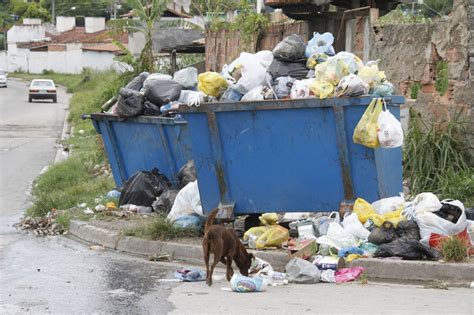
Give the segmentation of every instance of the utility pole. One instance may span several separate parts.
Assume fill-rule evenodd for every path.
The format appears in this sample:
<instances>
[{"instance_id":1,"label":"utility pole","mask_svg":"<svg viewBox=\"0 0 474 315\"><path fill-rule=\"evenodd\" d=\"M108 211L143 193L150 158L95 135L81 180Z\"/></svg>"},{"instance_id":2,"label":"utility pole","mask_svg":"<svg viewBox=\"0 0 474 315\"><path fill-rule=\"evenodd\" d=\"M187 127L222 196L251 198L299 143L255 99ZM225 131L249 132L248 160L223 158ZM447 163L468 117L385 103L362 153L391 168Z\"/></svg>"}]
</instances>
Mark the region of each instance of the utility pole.
<instances>
[{"instance_id":1,"label":"utility pole","mask_svg":"<svg viewBox=\"0 0 474 315\"><path fill-rule=\"evenodd\" d=\"M55 26L56 25L55 16L55 0L52 0L52 22Z\"/></svg>"}]
</instances>

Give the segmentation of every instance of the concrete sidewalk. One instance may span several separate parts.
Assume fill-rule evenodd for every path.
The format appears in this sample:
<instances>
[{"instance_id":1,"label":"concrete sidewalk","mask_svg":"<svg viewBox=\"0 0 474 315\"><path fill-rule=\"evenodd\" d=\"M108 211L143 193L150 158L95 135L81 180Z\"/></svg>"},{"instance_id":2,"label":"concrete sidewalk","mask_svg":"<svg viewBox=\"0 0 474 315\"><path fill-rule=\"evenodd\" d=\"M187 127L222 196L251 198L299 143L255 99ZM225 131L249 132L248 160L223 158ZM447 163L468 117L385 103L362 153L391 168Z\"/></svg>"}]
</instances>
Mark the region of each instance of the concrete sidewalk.
<instances>
[{"instance_id":1,"label":"concrete sidewalk","mask_svg":"<svg viewBox=\"0 0 474 315\"><path fill-rule=\"evenodd\" d=\"M469 286L474 279L474 263L447 263L427 261L413 261L378 259L359 259L350 263L349 266L360 266L365 267L365 275L370 278L398 281L444 281L463 286ZM200 245L148 240L135 237L123 236L117 231L113 231L91 225L86 222L73 220L70 225L69 233L82 240L95 244L102 245L107 248L131 254L145 256L170 254L173 259L203 266L203 253ZM253 251L256 256L269 262L276 270L283 271L289 258L286 253L271 251Z\"/></svg>"}]
</instances>

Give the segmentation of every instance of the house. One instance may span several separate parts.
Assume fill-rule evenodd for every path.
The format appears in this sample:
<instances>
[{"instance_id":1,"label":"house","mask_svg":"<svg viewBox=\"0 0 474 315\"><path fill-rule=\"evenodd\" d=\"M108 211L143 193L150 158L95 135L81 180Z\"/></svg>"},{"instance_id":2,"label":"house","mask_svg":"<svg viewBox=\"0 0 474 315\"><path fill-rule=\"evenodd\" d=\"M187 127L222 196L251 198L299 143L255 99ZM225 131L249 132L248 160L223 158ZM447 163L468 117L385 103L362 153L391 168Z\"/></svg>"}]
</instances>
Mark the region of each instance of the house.
<instances>
[{"instance_id":1,"label":"house","mask_svg":"<svg viewBox=\"0 0 474 315\"><path fill-rule=\"evenodd\" d=\"M101 17L85 17L85 27L77 27L75 17L65 17L59 16L56 20L56 27L52 28L47 24L42 24L40 20L34 19L24 19L23 24L14 26L7 32L7 42L8 48L6 54L0 56L0 64L5 63L7 71L24 71L32 73L40 73L47 69L60 73L80 73L84 68L88 68L101 71L113 68L120 71L127 67L114 59L123 51L112 42L116 40L127 46L129 36L125 33L114 35L105 27L105 19Z\"/></svg>"},{"instance_id":2,"label":"house","mask_svg":"<svg viewBox=\"0 0 474 315\"><path fill-rule=\"evenodd\" d=\"M156 23L153 38L153 51L158 54L173 47L182 46L194 45L193 42L204 37L203 28L204 30L204 23L199 19L191 16L182 12L181 6L171 1L167 6L159 22ZM129 51L136 56L140 54L145 44L145 37L143 33L139 32L133 32L128 35ZM133 10L126 14L119 16L123 19L134 19L135 15Z\"/></svg>"}]
</instances>

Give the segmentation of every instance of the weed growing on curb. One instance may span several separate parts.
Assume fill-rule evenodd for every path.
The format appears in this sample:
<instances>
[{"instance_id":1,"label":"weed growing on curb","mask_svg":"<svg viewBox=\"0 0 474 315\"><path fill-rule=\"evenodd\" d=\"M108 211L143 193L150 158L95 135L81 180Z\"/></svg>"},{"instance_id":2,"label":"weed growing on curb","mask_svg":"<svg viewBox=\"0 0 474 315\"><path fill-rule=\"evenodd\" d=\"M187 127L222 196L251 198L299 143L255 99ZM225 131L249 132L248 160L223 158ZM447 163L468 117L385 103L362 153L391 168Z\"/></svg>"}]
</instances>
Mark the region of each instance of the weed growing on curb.
<instances>
[{"instance_id":1,"label":"weed growing on curb","mask_svg":"<svg viewBox=\"0 0 474 315\"><path fill-rule=\"evenodd\" d=\"M443 240L440 245L441 252L445 261L448 262L463 262L468 256L468 251L470 246L468 245L466 241L462 239L457 236L451 236Z\"/></svg>"},{"instance_id":2,"label":"weed growing on curb","mask_svg":"<svg viewBox=\"0 0 474 315\"><path fill-rule=\"evenodd\" d=\"M159 216L152 221L144 227L139 227L125 230L124 233L127 236L133 236L155 240L163 240L163 241L181 238L186 237L193 237L198 236L200 232L193 228L184 228L178 227L172 224L166 220L166 216Z\"/></svg>"}]
</instances>

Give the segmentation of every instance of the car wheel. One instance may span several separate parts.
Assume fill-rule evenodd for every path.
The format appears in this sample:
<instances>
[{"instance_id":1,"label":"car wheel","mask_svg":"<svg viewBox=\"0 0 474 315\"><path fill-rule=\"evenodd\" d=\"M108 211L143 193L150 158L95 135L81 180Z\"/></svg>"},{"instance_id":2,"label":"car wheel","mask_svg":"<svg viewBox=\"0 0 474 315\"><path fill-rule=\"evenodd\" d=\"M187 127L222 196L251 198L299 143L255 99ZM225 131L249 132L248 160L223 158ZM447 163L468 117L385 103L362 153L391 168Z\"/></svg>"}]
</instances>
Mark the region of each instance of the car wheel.
<instances>
[{"instance_id":1,"label":"car wheel","mask_svg":"<svg viewBox=\"0 0 474 315\"><path fill-rule=\"evenodd\" d=\"M33 99L31 98L33 97L29 97L29 103L31 103Z\"/></svg>"},{"instance_id":2,"label":"car wheel","mask_svg":"<svg viewBox=\"0 0 474 315\"><path fill-rule=\"evenodd\" d=\"M54 97L53 97L52 101L54 102L52 103L57 103L57 96L56 96Z\"/></svg>"}]
</instances>

